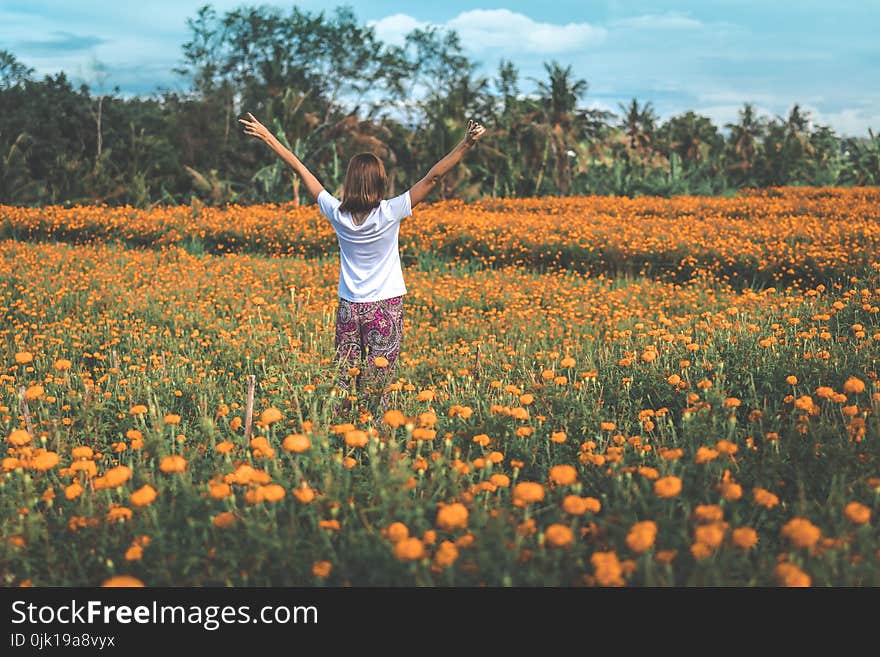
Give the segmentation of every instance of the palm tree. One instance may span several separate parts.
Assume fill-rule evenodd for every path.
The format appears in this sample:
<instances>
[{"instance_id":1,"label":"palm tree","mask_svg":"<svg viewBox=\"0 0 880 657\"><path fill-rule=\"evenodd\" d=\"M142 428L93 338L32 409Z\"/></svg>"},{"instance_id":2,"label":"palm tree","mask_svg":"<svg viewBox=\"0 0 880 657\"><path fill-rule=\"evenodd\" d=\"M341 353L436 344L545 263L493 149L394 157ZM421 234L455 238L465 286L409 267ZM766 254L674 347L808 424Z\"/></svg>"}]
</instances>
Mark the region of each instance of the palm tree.
<instances>
[{"instance_id":1,"label":"palm tree","mask_svg":"<svg viewBox=\"0 0 880 657\"><path fill-rule=\"evenodd\" d=\"M665 123L661 131L665 139L669 153L676 152L683 162L690 162L694 164L699 164L706 160L709 153L718 143L718 133L716 128L708 117L701 116L692 111L688 111L684 114L673 117Z\"/></svg>"},{"instance_id":2,"label":"palm tree","mask_svg":"<svg viewBox=\"0 0 880 657\"><path fill-rule=\"evenodd\" d=\"M631 149L639 151L647 149L651 145L656 129L656 123L658 118L650 101L640 106L637 99L633 98L629 105L618 104L623 114L619 126L629 138Z\"/></svg>"},{"instance_id":3,"label":"palm tree","mask_svg":"<svg viewBox=\"0 0 880 657\"><path fill-rule=\"evenodd\" d=\"M548 76L547 82L537 80L538 102L534 125L534 129L541 136L544 147L534 193L539 192L545 171L551 158L555 166L556 182L556 190L563 195L568 193L571 181L572 159L577 157L578 143L589 124L590 114L577 110L577 102L587 93L588 83L585 79L573 79L572 66L562 67L557 61L543 64Z\"/></svg>"},{"instance_id":4,"label":"palm tree","mask_svg":"<svg viewBox=\"0 0 880 657\"><path fill-rule=\"evenodd\" d=\"M731 131L728 140L728 150L731 162L728 168L739 180L741 184L751 185L755 183L753 172L759 152L759 142L765 131L764 121L756 115L755 107L747 102L739 112L738 122L725 125Z\"/></svg>"}]
</instances>

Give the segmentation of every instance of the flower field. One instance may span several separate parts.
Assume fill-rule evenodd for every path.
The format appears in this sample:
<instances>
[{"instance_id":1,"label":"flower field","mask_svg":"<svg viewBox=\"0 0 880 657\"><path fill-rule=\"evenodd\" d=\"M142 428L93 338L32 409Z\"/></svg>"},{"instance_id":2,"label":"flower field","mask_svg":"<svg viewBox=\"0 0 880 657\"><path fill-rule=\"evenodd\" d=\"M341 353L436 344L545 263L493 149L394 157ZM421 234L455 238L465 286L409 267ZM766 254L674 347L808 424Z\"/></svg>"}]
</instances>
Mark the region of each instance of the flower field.
<instances>
[{"instance_id":1,"label":"flower field","mask_svg":"<svg viewBox=\"0 0 880 657\"><path fill-rule=\"evenodd\" d=\"M407 288L404 346L387 414L335 415L332 355L338 269L333 232L313 207L0 208L0 437L5 438L0 475L0 583L5 586L159 585L603 585L880 585L880 382L880 190L774 189L733 198L576 198L437 203L418 208L400 229ZM252 415L247 411L250 375L256 383Z\"/></svg>"}]
</instances>

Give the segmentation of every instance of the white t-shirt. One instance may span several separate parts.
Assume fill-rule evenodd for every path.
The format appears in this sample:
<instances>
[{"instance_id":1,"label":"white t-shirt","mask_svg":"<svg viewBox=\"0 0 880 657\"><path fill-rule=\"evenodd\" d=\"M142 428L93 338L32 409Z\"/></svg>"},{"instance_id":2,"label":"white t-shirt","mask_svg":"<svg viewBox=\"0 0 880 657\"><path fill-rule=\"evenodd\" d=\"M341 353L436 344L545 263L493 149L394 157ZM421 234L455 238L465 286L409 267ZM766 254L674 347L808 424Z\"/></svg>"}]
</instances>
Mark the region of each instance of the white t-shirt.
<instances>
[{"instance_id":1,"label":"white t-shirt","mask_svg":"<svg viewBox=\"0 0 880 657\"><path fill-rule=\"evenodd\" d=\"M398 237L401 219L412 215L411 202L409 191L394 198L381 201L378 207L374 208L360 226L356 225L349 213L339 211L340 201L323 189L316 199L321 213L329 219L336 233L340 249L340 272L338 295L344 299L355 302L372 302L396 297L407 293L403 278L399 254Z\"/></svg>"}]
</instances>

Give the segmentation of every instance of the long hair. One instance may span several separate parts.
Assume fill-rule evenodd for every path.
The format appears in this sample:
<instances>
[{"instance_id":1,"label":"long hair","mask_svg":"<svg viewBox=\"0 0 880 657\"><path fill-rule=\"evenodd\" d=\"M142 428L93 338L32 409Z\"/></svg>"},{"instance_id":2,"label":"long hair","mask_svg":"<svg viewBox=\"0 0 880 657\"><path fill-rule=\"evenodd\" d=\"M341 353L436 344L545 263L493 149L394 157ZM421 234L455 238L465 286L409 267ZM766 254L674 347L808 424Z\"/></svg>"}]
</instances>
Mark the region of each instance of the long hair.
<instances>
[{"instance_id":1,"label":"long hair","mask_svg":"<svg viewBox=\"0 0 880 657\"><path fill-rule=\"evenodd\" d=\"M348 212L359 221L363 220L370 211L379 206L380 202L384 197L387 181L386 171L380 158L373 153L366 152L357 154L351 158L346 171L343 187L342 202L339 207L340 211Z\"/></svg>"}]
</instances>

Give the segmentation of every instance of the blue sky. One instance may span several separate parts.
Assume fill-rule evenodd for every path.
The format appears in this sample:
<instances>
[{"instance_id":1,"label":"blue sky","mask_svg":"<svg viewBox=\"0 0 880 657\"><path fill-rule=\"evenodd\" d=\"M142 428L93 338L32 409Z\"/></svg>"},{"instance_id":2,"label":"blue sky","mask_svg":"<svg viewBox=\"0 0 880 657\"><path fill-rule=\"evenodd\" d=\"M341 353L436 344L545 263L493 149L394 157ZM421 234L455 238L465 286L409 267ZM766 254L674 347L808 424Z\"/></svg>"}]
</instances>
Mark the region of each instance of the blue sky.
<instances>
[{"instance_id":1,"label":"blue sky","mask_svg":"<svg viewBox=\"0 0 880 657\"><path fill-rule=\"evenodd\" d=\"M542 62L552 59L572 65L576 74L591 83L583 104L615 110L631 97L652 101L663 118L691 108L711 117L719 125L734 119L743 101L753 102L766 115L784 114L796 101L811 112L815 123L830 124L841 134L865 135L869 126L880 132L880 4L880 0L845 0L819 2L813 0L595 1L555 0L540 2L474 0L403 4L386 0L325 2L311 0L297 3L301 8L316 11L347 3L359 17L374 24L379 35L392 43L414 27L429 23L458 29L468 54L482 65L484 73L493 75L501 58L511 59L521 68L525 91L531 90L527 77L542 77ZM186 21L204 1L176 0L113 1L87 0L0 0L0 48L6 48L41 74L65 70L73 79L96 82L95 61L106 67L106 89L117 86L125 93L150 93L160 87L182 86L171 69L180 62L182 44L187 38ZM247 4L271 4L288 8L289 2L249 2L218 0L211 4L220 11Z\"/></svg>"}]
</instances>

